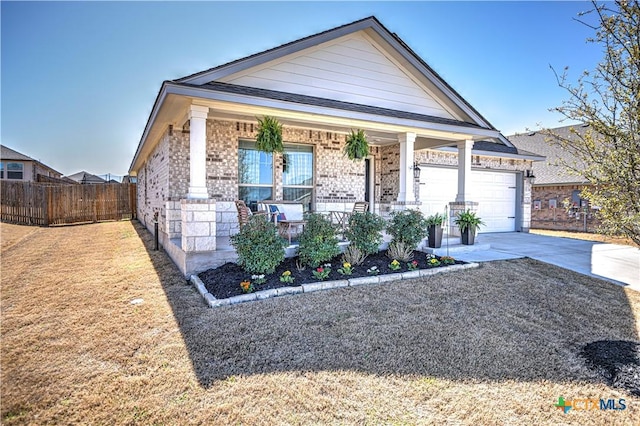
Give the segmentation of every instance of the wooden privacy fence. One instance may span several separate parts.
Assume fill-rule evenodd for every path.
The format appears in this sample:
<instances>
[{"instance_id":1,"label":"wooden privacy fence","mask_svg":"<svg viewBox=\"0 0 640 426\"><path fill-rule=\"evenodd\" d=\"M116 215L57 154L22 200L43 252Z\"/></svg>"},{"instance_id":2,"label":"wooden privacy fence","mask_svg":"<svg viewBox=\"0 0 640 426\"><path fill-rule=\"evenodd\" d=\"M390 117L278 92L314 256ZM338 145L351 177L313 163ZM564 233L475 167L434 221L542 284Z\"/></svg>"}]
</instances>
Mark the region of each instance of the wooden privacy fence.
<instances>
[{"instance_id":1,"label":"wooden privacy fence","mask_svg":"<svg viewBox=\"0 0 640 426\"><path fill-rule=\"evenodd\" d=\"M69 185L44 183L1 181L0 186L0 217L1 221L21 224L46 226L51 225L129 219L134 218L136 213L136 184L103 184L87 185L73 184Z\"/></svg>"}]
</instances>

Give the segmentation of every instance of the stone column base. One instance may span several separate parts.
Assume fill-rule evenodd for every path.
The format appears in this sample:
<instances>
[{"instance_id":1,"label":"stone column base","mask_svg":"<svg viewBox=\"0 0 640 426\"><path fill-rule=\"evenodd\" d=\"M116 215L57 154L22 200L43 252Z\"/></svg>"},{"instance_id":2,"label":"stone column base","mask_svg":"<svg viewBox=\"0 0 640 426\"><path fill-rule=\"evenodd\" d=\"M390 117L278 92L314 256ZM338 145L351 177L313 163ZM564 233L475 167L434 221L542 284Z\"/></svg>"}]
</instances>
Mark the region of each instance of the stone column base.
<instances>
[{"instance_id":1,"label":"stone column base","mask_svg":"<svg viewBox=\"0 0 640 426\"><path fill-rule=\"evenodd\" d=\"M166 232L169 239L180 238L181 236L181 226L182 222L181 217L181 201L165 201L165 215L164 219Z\"/></svg>"},{"instance_id":2,"label":"stone column base","mask_svg":"<svg viewBox=\"0 0 640 426\"><path fill-rule=\"evenodd\" d=\"M181 211L181 248L185 253L211 251L216 250L216 201L211 199L182 199L180 203Z\"/></svg>"},{"instance_id":3,"label":"stone column base","mask_svg":"<svg viewBox=\"0 0 640 426\"><path fill-rule=\"evenodd\" d=\"M472 212L476 212L479 204L478 202L466 201L463 202L455 201L449 203L449 226L450 232L449 236L461 236L460 230L455 224L455 219L458 213L463 212L467 210L471 210Z\"/></svg>"}]
</instances>

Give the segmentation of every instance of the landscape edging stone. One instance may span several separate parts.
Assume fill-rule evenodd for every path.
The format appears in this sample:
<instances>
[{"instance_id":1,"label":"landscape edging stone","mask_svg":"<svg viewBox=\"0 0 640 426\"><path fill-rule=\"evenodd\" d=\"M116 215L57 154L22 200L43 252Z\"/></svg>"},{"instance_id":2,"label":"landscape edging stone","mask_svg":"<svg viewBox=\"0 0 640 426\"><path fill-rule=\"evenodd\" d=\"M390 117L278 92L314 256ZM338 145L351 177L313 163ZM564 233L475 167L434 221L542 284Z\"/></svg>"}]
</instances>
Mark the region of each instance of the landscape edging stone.
<instances>
[{"instance_id":1,"label":"landscape edging stone","mask_svg":"<svg viewBox=\"0 0 640 426\"><path fill-rule=\"evenodd\" d=\"M287 295L314 292L337 288L352 287L363 285L378 284L388 282L406 280L448 272L454 272L467 269L477 268L479 263L468 263L460 265L453 265L429 269L425 269L376 276L352 278L344 280L326 281L304 284L300 286L292 287L284 287L260 291L231 297L223 299L217 299L210 293L206 289L205 285L196 274L191 275L189 280L203 297L209 307L213 308L232 305Z\"/></svg>"}]
</instances>

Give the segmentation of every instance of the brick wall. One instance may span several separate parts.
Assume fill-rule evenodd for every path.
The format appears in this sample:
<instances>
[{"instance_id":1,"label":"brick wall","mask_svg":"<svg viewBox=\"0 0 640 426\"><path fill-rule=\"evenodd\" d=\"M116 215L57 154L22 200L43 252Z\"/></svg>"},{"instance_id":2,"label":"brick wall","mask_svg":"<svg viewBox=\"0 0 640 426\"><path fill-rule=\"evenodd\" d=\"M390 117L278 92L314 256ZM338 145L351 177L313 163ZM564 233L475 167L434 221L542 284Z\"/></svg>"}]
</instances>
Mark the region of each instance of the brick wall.
<instances>
[{"instance_id":1,"label":"brick wall","mask_svg":"<svg viewBox=\"0 0 640 426\"><path fill-rule=\"evenodd\" d=\"M161 138L159 142L153 150L142 168L138 173L137 196L137 212L139 220L149 229L153 229L153 220L155 211L159 213L159 230L164 233L168 233L165 204L169 193L169 136L166 132Z\"/></svg>"},{"instance_id":2,"label":"brick wall","mask_svg":"<svg viewBox=\"0 0 640 426\"><path fill-rule=\"evenodd\" d=\"M556 186L534 186L532 193L532 228L586 232L596 232L601 223L597 217L596 210L591 209L589 206L571 209L569 212L564 208L564 200L571 200L573 191L578 190L582 190L583 186L579 185L558 185ZM552 207L553 200L555 200L556 208Z\"/></svg>"},{"instance_id":3,"label":"brick wall","mask_svg":"<svg viewBox=\"0 0 640 426\"><path fill-rule=\"evenodd\" d=\"M400 154L400 147L399 143L394 145L380 147L380 168L378 169L380 172L380 202L387 204L396 201L399 193L399 176Z\"/></svg>"},{"instance_id":4,"label":"brick wall","mask_svg":"<svg viewBox=\"0 0 640 426\"><path fill-rule=\"evenodd\" d=\"M284 127L283 132L284 143L296 143L313 145L315 149L315 157L316 201L320 203L335 202L354 202L364 198L364 162L354 162L347 159L343 153L346 135L330 132ZM207 120L207 186L210 197L220 201L234 201L238 196L238 142L242 139L254 140L256 136L257 122L232 122L217 120ZM171 175L169 185L169 192L172 199L179 199L184 197L188 191L189 173L189 133L178 129L171 137ZM282 174L275 173L275 198L282 198ZM277 171L282 169L282 155L275 154L274 167Z\"/></svg>"},{"instance_id":5,"label":"brick wall","mask_svg":"<svg viewBox=\"0 0 640 426\"><path fill-rule=\"evenodd\" d=\"M138 175L138 213L140 220L152 227L153 212L159 211L160 230L171 238L180 237L179 201L187 196L189 182L189 130L173 128L166 131ZM345 134L289 127L284 126L283 136L284 142L314 145L315 173L315 210L350 210L355 201L364 199L365 187L365 165L363 161L354 162L344 156ZM209 119L207 123L207 188L210 197L217 201L217 236L233 235L238 229L234 202L238 197L238 141L244 139L252 140L256 138L258 121L237 122ZM374 198L378 213L383 214L391 210L398 197L400 155L399 144L370 148L375 170ZM503 159L473 155L473 167L482 167L505 170L525 170L531 167L531 161ZM421 164L457 165L457 153L428 150L415 151L414 159ZM282 199L282 173L275 173L275 199ZM282 169L282 155L275 154L274 167L276 171ZM523 201L524 211L529 206L526 184ZM414 180L413 185L417 197L420 183Z\"/></svg>"}]
</instances>

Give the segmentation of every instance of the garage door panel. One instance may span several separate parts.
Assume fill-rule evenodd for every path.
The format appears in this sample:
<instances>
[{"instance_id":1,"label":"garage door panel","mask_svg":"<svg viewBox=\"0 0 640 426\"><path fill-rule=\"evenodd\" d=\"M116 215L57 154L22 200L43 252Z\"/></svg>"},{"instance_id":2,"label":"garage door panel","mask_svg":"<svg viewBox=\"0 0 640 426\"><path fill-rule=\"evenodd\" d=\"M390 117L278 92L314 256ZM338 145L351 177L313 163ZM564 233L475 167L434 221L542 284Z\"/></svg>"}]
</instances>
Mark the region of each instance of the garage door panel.
<instances>
[{"instance_id":1,"label":"garage door panel","mask_svg":"<svg viewBox=\"0 0 640 426\"><path fill-rule=\"evenodd\" d=\"M515 230L516 196L516 173L510 173L481 170L472 170L469 192L470 199L479 203L478 208L478 216L486 223L480 232L509 232ZM419 198L422 203L421 208L424 214L429 215L436 213L443 213L449 202L454 201L457 193L457 169L430 167L421 167L420 188Z\"/></svg>"}]
</instances>

